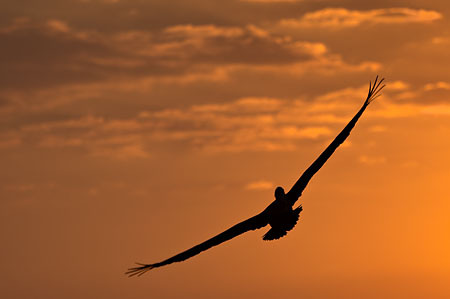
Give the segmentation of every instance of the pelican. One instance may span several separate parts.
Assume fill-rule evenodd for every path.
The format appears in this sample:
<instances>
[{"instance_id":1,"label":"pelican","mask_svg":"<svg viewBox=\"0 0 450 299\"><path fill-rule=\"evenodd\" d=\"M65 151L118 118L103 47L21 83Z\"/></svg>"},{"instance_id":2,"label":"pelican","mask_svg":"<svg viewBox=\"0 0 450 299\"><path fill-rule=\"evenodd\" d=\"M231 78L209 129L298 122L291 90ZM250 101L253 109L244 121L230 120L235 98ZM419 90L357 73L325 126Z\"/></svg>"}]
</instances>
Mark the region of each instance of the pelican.
<instances>
[{"instance_id":1,"label":"pelican","mask_svg":"<svg viewBox=\"0 0 450 299\"><path fill-rule=\"evenodd\" d=\"M295 204L311 179L326 162L340 145L345 141L368 105L380 95L380 91L386 86L383 84L384 78L379 80L378 75L373 84L370 81L368 94L361 108L350 121L331 143L299 178L290 190L286 194L282 187L276 187L274 194L275 200L265 209L260 213L250 218L235 225L221 233L191 248L160 262L149 264L136 263L137 267L130 268L124 273L130 277L141 275L152 269L178 262L186 260L202 252L249 231L256 230L264 227L270 225L270 230L263 235L263 240L276 240L286 235L297 223L303 207L300 205L293 209Z\"/></svg>"}]
</instances>

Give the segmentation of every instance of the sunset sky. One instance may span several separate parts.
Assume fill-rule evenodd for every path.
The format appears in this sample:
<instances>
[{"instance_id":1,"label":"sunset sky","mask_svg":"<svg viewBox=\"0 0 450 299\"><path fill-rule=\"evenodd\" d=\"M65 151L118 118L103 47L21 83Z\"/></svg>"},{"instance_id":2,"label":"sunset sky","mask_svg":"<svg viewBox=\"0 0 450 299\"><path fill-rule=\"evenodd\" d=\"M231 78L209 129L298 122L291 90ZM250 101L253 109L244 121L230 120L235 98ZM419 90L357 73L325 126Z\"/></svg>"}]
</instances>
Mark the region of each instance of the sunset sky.
<instances>
[{"instance_id":1,"label":"sunset sky","mask_svg":"<svg viewBox=\"0 0 450 299\"><path fill-rule=\"evenodd\" d=\"M0 3L0 286L2 298L111 298L237 298L356 298L373 299L450 298L450 2L442 0L341 1L325 0L44 0L34 1L14 0ZM279 241L265 242L261 238L268 228L250 232L181 263L154 270L138 278L127 278L123 273L136 262L156 263L207 239L237 223L262 211L272 200L276 185L288 189L360 108L367 93L368 83L378 74L387 79L383 95L370 105L350 136L312 180L300 199L304 209L297 227Z\"/></svg>"}]
</instances>

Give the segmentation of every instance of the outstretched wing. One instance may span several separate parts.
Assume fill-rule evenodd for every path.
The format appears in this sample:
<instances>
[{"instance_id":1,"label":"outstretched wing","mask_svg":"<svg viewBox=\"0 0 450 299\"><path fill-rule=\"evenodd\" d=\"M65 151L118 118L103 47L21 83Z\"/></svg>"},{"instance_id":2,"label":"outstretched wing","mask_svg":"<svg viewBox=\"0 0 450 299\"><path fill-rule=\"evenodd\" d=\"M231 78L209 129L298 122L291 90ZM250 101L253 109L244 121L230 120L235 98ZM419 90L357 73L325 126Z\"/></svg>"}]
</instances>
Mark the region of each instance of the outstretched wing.
<instances>
[{"instance_id":1,"label":"outstretched wing","mask_svg":"<svg viewBox=\"0 0 450 299\"><path fill-rule=\"evenodd\" d=\"M152 264L143 264L137 263L139 267L130 268L126 273L130 277L137 275L139 276L152 269L176 262L180 262L190 258L214 246L218 245L250 230L255 230L263 227L268 224L268 219L267 215L264 211L257 215L235 225L227 230L204 242L195 246L172 257L160 262Z\"/></svg>"},{"instance_id":2,"label":"outstretched wing","mask_svg":"<svg viewBox=\"0 0 450 299\"><path fill-rule=\"evenodd\" d=\"M382 85L384 78L378 81L378 75L372 85L370 81L368 95L363 105L353 118L339 134L331 143L311 165L301 176L291 189L287 194L287 196L291 201L293 205L301 195L303 191L306 187L309 182L314 175L325 163L335 151L346 139L349 135L351 131L366 108L374 99L381 95L378 93L383 89L385 85Z\"/></svg>"}]
</instances>

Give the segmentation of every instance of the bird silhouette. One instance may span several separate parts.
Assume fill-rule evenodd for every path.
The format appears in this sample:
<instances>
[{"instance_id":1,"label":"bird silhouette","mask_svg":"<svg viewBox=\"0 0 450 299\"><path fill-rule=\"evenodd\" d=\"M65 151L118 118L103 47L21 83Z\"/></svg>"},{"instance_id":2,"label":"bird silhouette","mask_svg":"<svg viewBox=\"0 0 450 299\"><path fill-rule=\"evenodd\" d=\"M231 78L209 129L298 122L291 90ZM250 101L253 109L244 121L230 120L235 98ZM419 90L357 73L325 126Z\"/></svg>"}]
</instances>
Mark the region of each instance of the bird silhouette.
<instances>
[{"instance_id":1,"label":"bird silhouette","mask_svg":"<svg viewBox=\"0 0 450 299\"><path fill-rule=\"evenodd\" d=\"M300 177L287 194L282 187L275 188L275 200L265 209L259 214L237 224L208 240L163 261L151 264L147 264L135 263L139 266L128 269L125 274L130 277L135 276L139 276L154 268L164 266L176 262L180 262L188 259L212 247L220 244L246 232L262 228L270 224L271 228L263 237L263 240L273 240L278 239L286 235L288 231L292 230L298 221L302 206L292 208L313 176L326 162L339 146L344 142L367 107L374 99L381 95L380 92L386 85L382 85L384 78L379 80L378 75L373 84L370 81L368 95L360 109L345 127L330 144Z\"/></svg>"}]
</instances>

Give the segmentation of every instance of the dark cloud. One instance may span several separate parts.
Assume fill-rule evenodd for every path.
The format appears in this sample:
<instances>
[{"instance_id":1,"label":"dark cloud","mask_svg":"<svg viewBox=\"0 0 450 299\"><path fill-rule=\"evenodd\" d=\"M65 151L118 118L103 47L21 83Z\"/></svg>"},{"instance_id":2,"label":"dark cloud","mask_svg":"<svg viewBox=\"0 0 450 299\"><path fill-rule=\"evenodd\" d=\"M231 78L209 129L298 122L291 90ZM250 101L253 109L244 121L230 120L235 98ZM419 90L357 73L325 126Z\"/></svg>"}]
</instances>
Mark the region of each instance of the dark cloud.
<instances>
[{"instance_id":1,"label":"dark cloud","mask_svg":"<svg viewBox=\"0 0 450 299\"><path fill-rule=\"evenodd\" d=\"M89 31L77 31L62 21L52 20L38 24L24 20L3 28L0 34L0 41L3 45L0 54L3 67L1 77L5 88L27 88L52 86L66 83L85 82L120 76L151 76L182 75L221 64L268 64L291 63L315 58L323 54L326 50L322 44L296 41L285 37L271 35L263 30L253 26L243 28L237 27L197 26L187 25L173 27L157 32L129 31L112 34L105 34Z\"/></svg>"},{"instance_id":2,"label":"dark cloud","mask_svg":"<svg viewBox=\"0 0 450 299\"><path fill-rule=\"evenodd\" d=\"M135 24L133 28L112 26L104 30L89 20L89 11L102 7L107 12L127 11L127 17L137 21L141 15L150 16L167 10L174 14L179 14L169 4L157 1L148 4L138 1L73 1L70 5L87 8L87 20L85 26L72 19L79 12L76 10L70 19L63 16L56 6L43 18L17 18L0 28L0 43L7 45L0 50L3 68L0 74L3 83L0 101L0 113L5 115L2 122L14 128L38 124L44 121L63 121L90 115L101 118L131 119L142 111L158 111L166 109L188 109L193 105L205 105L212 103L222 105L247 97L288 99L305 98L312 102L320 95L339 89L343 86L356 87L363 83L376 72L385 71L384 65L376 61L386 60L386 53L377 49L387 49L391 55L397 55L402 48L397 46L413 38L406 34L397 37L396 25L434 21L441 15L433 10L410 9L312 9L312 3L266 3L232 2L223 5L223 11L213 11L228 21L224 26L219 19L208 23L199 17L190 16L189 12L201 13L208 9L208 5L191 7L185 17L191 17L190 22L179 16L168 15L168 21L164 26L151 28ZM233 26L233 18L224 15L229 6L242 6L246 12L250 7L264 10L271 6L275 11L303 4L303 10L291 11L275 21L262 15L254 25L243 22ZM301 23L300 30L275 26L283 19L291 21L294 14ZM408 90L399 97L404 103L417 98L422 91ZM52 137L43 144L77 145L76 138L66 142ZM382 42L372 38L372 34L393 31ZM124 8L152 5L156 10L138 9L129 11ZM330 27L331 22L351 30L336 31ZM385 27L381 29L359 25L367 23ZM404 72L400 70L392 79L401 79ZM438 41L444 46L446 39L442 36ZM394 47L384 47L393 40ZM112 21L99 18L99 23ZM329 2L320 2L324 7Z\"/></svg>"},{"instance_id":3,"label":"dark cloud","mask_svg":"<svg viewBox=\"0 0 450 299\"><path fill-rule=\"evenodd\" d=\"M25 20L3 28L0 32L0 43L3 45L0 50L0 61L3 67L0 72L1 87L5 89L26 89L51 86L73 82L87 82L101 78L101 76L98 69L88 63L85 56L96 57L109 56L113 55L112 51L103 45L76 35L69 31L63 23L54 21L42 24L35 24Z\"/></svg>"},{"instance_id":4,"label":"dark cloud","mask_svg":"<svg viewBox=\"0 0 450 299\"><path fill-rule=\"evenodd\" d=\"M203 26L182 25L168 28L164 31L163 42L157 43L153 46L158 53L148 53L151 55L158 55L160 59L170 58L172 56L174 60L184 60L190 63L249 64L279 64L292 63L307 60L311 60L326 53L326 47L320 43L312 43L293 40L289 37L273 35L262 29L252 26L248 26L243 28L237 27L218 27L210 25Z\"/></svg>"}]
</instances>

